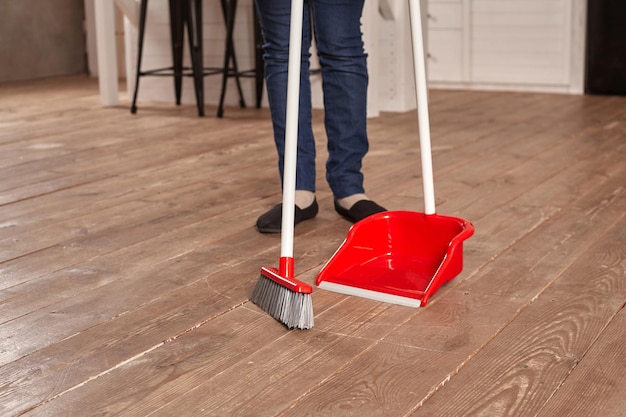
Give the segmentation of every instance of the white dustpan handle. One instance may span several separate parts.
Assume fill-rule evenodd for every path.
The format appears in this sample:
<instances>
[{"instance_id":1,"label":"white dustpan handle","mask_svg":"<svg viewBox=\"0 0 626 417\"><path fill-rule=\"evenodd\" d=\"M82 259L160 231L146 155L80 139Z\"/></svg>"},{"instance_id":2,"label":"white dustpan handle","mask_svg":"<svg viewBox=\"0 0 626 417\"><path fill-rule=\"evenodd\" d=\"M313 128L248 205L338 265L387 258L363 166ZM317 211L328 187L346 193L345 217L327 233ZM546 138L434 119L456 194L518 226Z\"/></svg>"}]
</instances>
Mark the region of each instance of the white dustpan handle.
<instances>
[{"instance_id":1,"label":"white dustpan handle","mask_svg":"<svg viewBox=\"0 0 626 417\"><path fill-rule=\"evenodd\" d=\"M296 172L298 131L299 99L301 60L303 14L303 0L291 0L290 34L286 112L285 147L283 177L283 193L281 239L281 257L293 257L295 202Z\"/></svg>"},{"instance_id":2,"label":"white dustpan handle","mask_svg":"<svg viewBox=\"0 0 626 417\"><path fill-rule=\"evenodd\" d=\"M419 0L409 0L409 4L413 53L415 82L417 105L422 170L424 194L425 214L435 214L434 182L433 177L432 154L430 136L430 128L428 106L426 72L421 13Z\"/></svg>"}]
</instances>

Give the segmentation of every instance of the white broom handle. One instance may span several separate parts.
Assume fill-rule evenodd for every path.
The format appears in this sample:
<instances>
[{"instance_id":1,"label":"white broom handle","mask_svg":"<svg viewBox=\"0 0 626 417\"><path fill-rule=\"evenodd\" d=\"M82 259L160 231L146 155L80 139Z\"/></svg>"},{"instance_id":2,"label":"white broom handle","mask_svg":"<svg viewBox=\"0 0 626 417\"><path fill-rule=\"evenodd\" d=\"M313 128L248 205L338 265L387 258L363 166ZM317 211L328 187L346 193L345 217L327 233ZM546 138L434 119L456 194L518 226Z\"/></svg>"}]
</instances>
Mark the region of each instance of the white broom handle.
<instances>
[{"instance_id":1,"label":"white broom handle","mask_svg":"<svg viewBox=\"0 0 626 417\"><path fill-rule=\"evenodd\" d=\"M285 146L283 176L283 193L281 239L281 257L293 257L294 233L295 199L298 128L299 105L302 37L303 13L303 0L291 0L291 7L289 51L288 64L288 72L285 139Z\"/></svg>"},{"instance_id":2,"label":"white broom handle","mask_svg":"<svg viewBox=\"0 0 626 417\"><path fill-rule=\"evenodd\" d=\"M420 4L420 0L409 0L409 5L413 53L415 82L419 130L424 197L425 211L426 214L435 214L435 204L432 155L430 135L430 125L429 120L425 58Z\"/></svg>"}]
</instances>

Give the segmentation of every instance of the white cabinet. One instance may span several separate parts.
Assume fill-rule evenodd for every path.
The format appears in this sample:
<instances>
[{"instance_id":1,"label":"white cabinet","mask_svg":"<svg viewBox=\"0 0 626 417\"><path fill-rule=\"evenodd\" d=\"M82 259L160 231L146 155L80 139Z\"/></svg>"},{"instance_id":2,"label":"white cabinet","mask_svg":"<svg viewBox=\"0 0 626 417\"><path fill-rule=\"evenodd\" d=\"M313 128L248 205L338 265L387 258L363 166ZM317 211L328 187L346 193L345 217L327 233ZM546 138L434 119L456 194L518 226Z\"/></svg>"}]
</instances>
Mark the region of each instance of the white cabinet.
<instances>
[{"instance_id":1,"label":"white cabinet","mask_svg":"<svg viewBox=\"0 0 626 417\"><path fill-rule=\"evenodd\" d=\"M582 92L582 74L584 70L584 29L585 0L429 0L428 53L429 80L433 86L452 87L550 91L559 92Z\"/></svg>"},{"instance_id":2,"label":"white cabinet","mask_svg":"<svg viewBox=\"0 0 626 417\"><path fill-rule=\"evenodd\" d=\"M464 79L464 67L465 55L464 47L465 29L463 15L463 5L462 0L435 1L431 0L428 6L428 33L427 37L428 49L428 65L430 80L435 81L460 81Z\"/></svg>"}]
</instances>

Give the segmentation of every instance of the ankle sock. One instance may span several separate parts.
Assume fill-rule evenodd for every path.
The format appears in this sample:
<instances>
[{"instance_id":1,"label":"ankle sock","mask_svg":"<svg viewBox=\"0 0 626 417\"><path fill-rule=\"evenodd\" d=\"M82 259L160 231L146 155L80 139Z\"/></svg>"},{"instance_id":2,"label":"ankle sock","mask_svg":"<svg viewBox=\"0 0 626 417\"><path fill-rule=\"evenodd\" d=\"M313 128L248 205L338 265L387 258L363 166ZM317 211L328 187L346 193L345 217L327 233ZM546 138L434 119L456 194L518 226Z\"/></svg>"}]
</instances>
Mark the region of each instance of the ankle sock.
<instances>
[{"instance_id":1,"label":"ankle sock","mask_svg":"<svg viewBox=\"0 0 626 417\"><path fill-rule=\"evenodd\" d=\"M311 206L315 200L315 196L314 192L306 190L295 190L295 205L301 209L305 209Z\"/></svg>"},{"instance_id":2,"label":"ankle sock","mask_svg":"<svg viewBox=\"0 0 626 417\"><path fill-rule=\"evenodd\" d=\"M355 203L362 200L369 200L369 199L366 195L362 193L357 193L359 194L355 194L342 198L336 200L340 206L347 210L350 210Z\"/></svg>"},{"instance_id":3,"label":"ankle sock","mask_svg":"<svg viewBox=\"0 0 626 417\"><path fill-rule=\"evenodd\" d=\"M354 204L352 206L349 210L342 207L335 198L334 203L336 212L345 218L355 223L365 218L378 213L386 211L384 207L380 206L372 200L361 199Z\"/></svg>"}]
</instances>

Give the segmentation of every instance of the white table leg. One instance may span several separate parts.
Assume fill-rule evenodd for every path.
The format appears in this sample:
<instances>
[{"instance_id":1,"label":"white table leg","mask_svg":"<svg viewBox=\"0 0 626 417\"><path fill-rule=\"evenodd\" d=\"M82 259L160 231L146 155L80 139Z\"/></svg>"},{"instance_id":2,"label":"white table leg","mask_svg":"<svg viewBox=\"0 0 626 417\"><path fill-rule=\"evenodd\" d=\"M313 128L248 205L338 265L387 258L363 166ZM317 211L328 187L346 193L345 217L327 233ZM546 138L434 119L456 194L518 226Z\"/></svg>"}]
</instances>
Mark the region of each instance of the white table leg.
<instances>
[{"instance_id":1,"label":"white table leg","mask_svg":"<svg viewBox=\"0 0 626 417\"><path fill-rule=\"evenodd\" d=\"M95 21L97 46L98 68L99 86L102 106L115 106L119 103L118 90L118 82L117 59L115 28L115 5L114 0L95 0Z\"/></svg>"}]
</instances>

